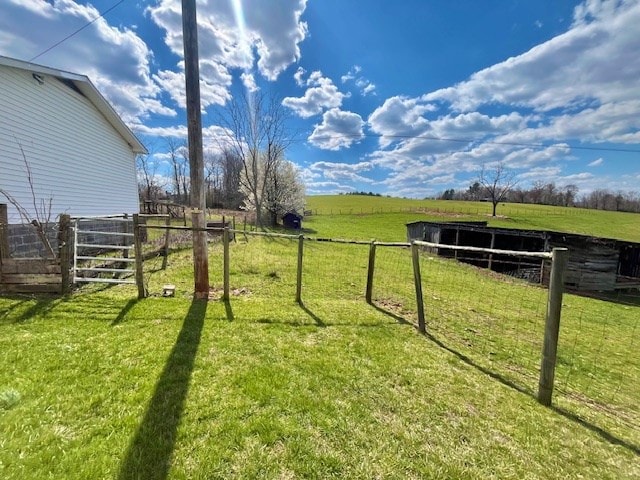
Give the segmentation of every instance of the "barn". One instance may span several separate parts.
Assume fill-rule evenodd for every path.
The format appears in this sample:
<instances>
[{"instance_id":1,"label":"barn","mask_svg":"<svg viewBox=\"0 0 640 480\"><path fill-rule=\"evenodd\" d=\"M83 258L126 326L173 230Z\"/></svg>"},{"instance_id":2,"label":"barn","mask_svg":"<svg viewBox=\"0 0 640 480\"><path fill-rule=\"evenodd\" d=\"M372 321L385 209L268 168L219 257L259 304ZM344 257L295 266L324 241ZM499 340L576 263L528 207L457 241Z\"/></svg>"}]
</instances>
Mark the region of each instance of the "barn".
<instances>
[{"instance_id":1,"label":"barn","mask_svg":"<svg viewBox=\"0 0 640 480\"><path fill-rule=\"evenodd\" d=\"M65 213L75 216L100 216L137 212L139 208L135 163L135 155L146 153L145 148L87 77L6 57L0 57L0 189L11 196L34 217L34 200L51 204L52 221L58 214ZM0 203L7 203L8 224L20 223L21 219L15 207L0 193Z\"/></svg>"},{"instance_id":2,"label":"barn","mask_svg":"<svg viewBox=\"0 0 640 480\"><path fill-rule=\"evenodd\" d=\"M570 251L565 279L566 286L577 291L598 291L609 292L621 289L640 287L640 243L561 232L537 230L526 230L489 227L486 222L432 222L420 221L407 224L407 241L420 240L447 245L455 245L521 251L550 251L554 248L566 248ZM514 268L513 260L483 253L465 253L464 262L506 273ZM436 253L443 256L457 256L453 251L441 249ZM544 279L545 271L544 265L539 266L531 265Z\"/></svg>"}]
</instances>

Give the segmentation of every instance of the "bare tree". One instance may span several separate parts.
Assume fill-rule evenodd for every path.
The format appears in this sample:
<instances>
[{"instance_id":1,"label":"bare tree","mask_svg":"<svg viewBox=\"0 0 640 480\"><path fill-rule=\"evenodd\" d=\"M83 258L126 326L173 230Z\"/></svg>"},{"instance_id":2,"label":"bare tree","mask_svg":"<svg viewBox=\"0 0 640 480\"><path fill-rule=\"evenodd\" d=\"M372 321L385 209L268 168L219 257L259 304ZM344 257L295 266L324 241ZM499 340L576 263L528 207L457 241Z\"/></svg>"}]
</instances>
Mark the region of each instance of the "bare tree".
<instances>
[{"instance_id":1,"label":"bare tree","mask_svg":"<svg viewBox=\"0 0 640 480\"><path fill-rule=\"evenodd\" d=\"M168 150L169 162L171 169L171 180L173 192L178 202L186 202L188 199L188 192L187 187L189 175L189 164L188 153L184 142L181 143L170 137L166 139L166 145Z\"/></svg>"},{"instance_id":2,"label":"bare tree","mask_svg":"<svg viewBox=\"0 0 640 480\"><path fill-rule=\"evenodd\" d=\"M230 102L220 120L221 125L227 133L220 145L222 149L226 149L242 161L242 175L240 179L242 188L249 198L249 203L255 211L258 224L262 225L263 203L268 182L272 170L276 168L286 149L291 143L293 139L286 128L287 114L279 99L270 97L260 91L248 97L244 95L237 96Z\"/></svg>"},{"instance_id":3,"label":"bare tree","mask_svg":"<svg viewBox=\"0 0 640 480\"><path fill-rule=\"evenodd\" d=\"M161 176L158 173L158 166L157 162L153 160L153 154L151 147L148 154L140 154L136 156L136 167L138 183L138 192L141 201L156 201L163 193L164 184L161 180Z\"/></svg>"},{"instance_id":4,"label":"bare tree","mask_svg":"<svg viewBox=\"0 0 640 480\"><path fill-rule=\"evenodd\" d=\"M22 145L18 142L19 148L24 161L32 202L32 208L31 212L23 205L10 193L0 188L0 192L16 210L24 223L32 225L35 229L38 237L48 253L52 258L56 258L57 255L53 248L47 235L52 214L52 209L53 197L51 196L45 199L38 197L35 190L34 181L30 165L28 161Z\"/></svg>"},{"instance_id":5,"label":"bare tree","mask_svg":"<svg viewBox=\"0 0 640 480\"><path fill-rule=\"evenodd\" d=\"M498 203L504 200L508 193L517 183L515 177L515 173L507 169L501 161L493 169L487 170L483 164L478 181L484 188L492 202L492 216L496 217L496 210Z\"/></svg>"}]
</instances>

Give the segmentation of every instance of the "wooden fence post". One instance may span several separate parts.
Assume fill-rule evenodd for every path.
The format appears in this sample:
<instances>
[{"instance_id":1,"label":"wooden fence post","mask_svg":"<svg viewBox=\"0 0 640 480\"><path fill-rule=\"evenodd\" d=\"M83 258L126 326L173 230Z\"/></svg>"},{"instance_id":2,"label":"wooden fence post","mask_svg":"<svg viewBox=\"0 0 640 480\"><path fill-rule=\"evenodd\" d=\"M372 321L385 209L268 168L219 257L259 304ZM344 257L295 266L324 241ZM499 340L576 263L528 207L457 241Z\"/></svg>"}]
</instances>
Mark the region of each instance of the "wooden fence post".
<instances>
[{"instance_id":1,"label":"wooden fence post","mask_svg":"<svg viewBox=\"0 0 640 480\"><path fill-rule=\"evenodd\" d=\"M141 299L146 297L146 290L144 285L143 268L143 260L142 243L139 217L138 213L133 215L134 229L134 237L135 259L135 278L138 291L138 298Z\"/></svg>"},{"instance_id":2,"label":"wooden fence post","mask_svg":"<svg viewBox=\"0 0 640 480\"><path fill-rule=\"evenodd\" d=\"M411 246L414 277L415 288L418 319L418 329L422 334L426 333L426 328L424 308L422 286L419 249L418 245L412 242Z\"/></svg>"},{"instance_id":3,"label":"wooden fence post","mask_svg":"<svg viewBox=\"0 0 640 480\"><path fill-rule=\"evenodd\" d=\"M123 217L125 221L123 223L124 234L122 238L122 245L127 246L129 245L130 238L126 234L130 233L128 220L130 216L126 213L124 213ZM130 250L124 249L122 253L124 259L125 258L129 258L129 251Z\"/></svg>"},{"instance_id":4,"label":"wooden fence post","mask_svg":"<svg viewBox=\"0 0 640 480\"><path fill-rule=\"evenodd\" d=\"M8 208L7 204L0 204L0 258L9 258L8 224Z\"/></svg>"},{"instance_id":5,"label":"wooden fence post","mask_svg":"<svg viewBox=\"0 0 640 480\"><path fill-rule=\"evenodd\" d=\"M302 288L303 262L304 237L301 233L298 238L298 247L297 270L296 297L296 301L298 304L302 304L302 300L301 296Z\"/></svg>"},{"instance_id":6,"label":"wooden fence post","mask_svg":"<svg viewBox=\"0 0 640 480\"><path fill-rule=\"evenodd\" d=\"M229 228L225 226L223 233L223 301L229 301L230 297L230 256L229 247L230 243L229 234Z\"/></svg>"},{"instance_id":7,"label":"wooden fence post","mask_svg":"<svg viewBox=\"0 0 640 480\"><path fill-rule=\"evenodd\" d=\"M551 406L554 381L560 323L564 285L564 276L568 259L568 250L565 248L554 248L552 251L552 259L545 327L544 341L543 345L540 371L538 395L538 401L545 406Z\"/></svg>"},{"instance_id":8,"label":"wooden fence post","mask_svg":"<svg viewBox=\"0 0 640 480\"><path fill-rule=\"evenodd\" d=\"M71 224L70 215L66 214L60 215L58 237L59 259L61 271L61 294L66 294L69 292L71 283L70 281L71 257L72 244L70 232L71 230L70 226Z\"/></svg>"},{"instance_id":9,"label":"wooden fence post","mask_svg":"<svg viewBox=\"0 0 640 480\"><path fill-rule=\"evenodd\" d=\"M370 304L372 303L372 298L374 275L375 267L376 245L375 240L370 243L368 266L367 276L366 293L366 302Z\"/></svg>"},{"instance_id":10,"label":"wooden fence post","mask_svg":"<svg viewBox=\"0 0 640 480\"><path fill-rule=\"evenodd\" d=\"M170 239L170 231L169 227L171 226L171 216L167 215L165 219L165 226L167 227L165 230L165 237L163 251L164 253L162 265L162 269L166 269L167 267L169 251Z\"/></svg>"}]
</instances>

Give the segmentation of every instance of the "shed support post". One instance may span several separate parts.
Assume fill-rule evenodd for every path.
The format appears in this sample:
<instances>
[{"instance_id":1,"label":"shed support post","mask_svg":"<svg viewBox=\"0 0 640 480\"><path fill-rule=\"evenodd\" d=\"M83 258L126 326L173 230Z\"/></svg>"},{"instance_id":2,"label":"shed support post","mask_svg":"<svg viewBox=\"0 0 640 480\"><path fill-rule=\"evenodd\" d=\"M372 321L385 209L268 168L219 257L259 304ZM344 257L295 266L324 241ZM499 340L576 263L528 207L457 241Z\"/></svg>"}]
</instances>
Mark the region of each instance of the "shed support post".
<instances>
[{"instance_id":1,"label":"shed support post","mask_svg":"<svg viewBox=\"0 0 640 480\"><path fill-rule=\"evenodd\" d=\"M557 351L564 284L564 276L566 268L568 256L568 250L565 248L554 248L552 252L552 259L548 299L546 315L544 340L542 352L538 394L538 401L545 406L550 406L552 401Z\"/></svg>"}]
</instances>

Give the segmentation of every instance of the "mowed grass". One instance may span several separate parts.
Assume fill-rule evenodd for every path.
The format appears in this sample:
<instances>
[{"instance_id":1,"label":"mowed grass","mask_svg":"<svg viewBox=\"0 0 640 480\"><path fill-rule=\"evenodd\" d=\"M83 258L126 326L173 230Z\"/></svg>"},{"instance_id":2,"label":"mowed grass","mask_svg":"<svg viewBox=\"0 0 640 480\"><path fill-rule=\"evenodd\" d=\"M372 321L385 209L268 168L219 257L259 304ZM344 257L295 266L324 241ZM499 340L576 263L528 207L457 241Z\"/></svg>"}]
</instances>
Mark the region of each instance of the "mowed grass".
<instances>
[{"instance_id":1,"label":"mowed grass","mask_svg":"<svg viewBox=\"0 0 640 480\"><path fill-rule=\"evenodd\" d=\"M487 202L476 202L425 200L349 195L308 196L306 208L315 214L304 218L303 227L330 237L369 239L373 238L384 241L403 241L406 237L406 223L423 220L436 221L486 220L492 226L525 229L534 229L560 231L640 242L640 214L526 204L499 204L496 217L491 217L491 204Z\"/></svg>"},{"instance_id":2,"label":"mowed grass","mask_svg":"<svg viewBox=\"0 0 640 480\"><path fill-rule=\"evenodd\" d=\"M529 393L535 389L535 372L528 371L530 358L514 361L517 341L509 338L514 329L530 336L534 328L516 329L513 311L503 302L488 311L504 324L494 331L469 316L470 308L477 308L477 292L444 285L439 296L449 315L438 324L432 314L429 318L430 337L419 335L414 328L409 287L399 286L409 274L402 249L381 253L373 307L363 302L367 247L313 243L305 244L304 306L295 305L295 240L240 239L232 247L232 300L227 304L213 298L219 295L220 244L212 244L210 255L212 301L191 301L191 251L172 253L167 271L157 270L153 260L147 264L147 282L153 297L137 301L134 287L86 288L65 298L0 298L0 390L14 392L14 401L1 407L0 474L2 478L616 478L636 478L640 473L637 454L638 432L623 426L617 429L600 416L578 421L568 412L543 408ZM474 347L463 343L469 320L486 344ZM497 296L513 295L533 287L499 283ZM177 284L177 297L164 299L157 295L167 280ZM622 385L624 395L637 395L637 384ZM539 324L539 302L534 300L532 323ZM431 267L434 280L451 277ZM490 344L500 356L490 359L485 347ZM481 271L465 272L472 279L480 279ZM462 267L446 263L459 277ZM516 364L524 373L507 374ZM448 308L457 297L458 311ZM529 308L524 301L516 312ZM591 339L589 328L580 332Z\"/></svg>"},{"instance_id":3,"label":"mowed grass","mask_svg":"<svg viewBox=\"0 0 640 480\"><path fill-rule=\"evenodd\" d=\"M209 302L192 301L193 275L191 249L174 250L167 270L160 270L161 258L145 262L145 281L152 296L138 301L133 286L86 287L65 298L19 296L0 298L0 479L40 478L365 478L639 478L640 377L637 352L639 307L565 295L554 409L544 408L535 401L546 295L543 289L425 254L421 258L428 336L416 332L412 269L407 249L378 247L373 306L364 302L368 246L304 242L303 305L294 303L297 240L237 236L231 247L231 301L222 303L222 246L212 240L209 255L211 298ZM403 226L375 225L393 214L357 215L354 228L380 233L389 230L388 240L403 240ZM355 237L338 224L346 215L316 216L316 236ZM166 282L177 286L173 299L158 296Z\"/></svg>"}]
</instances>

